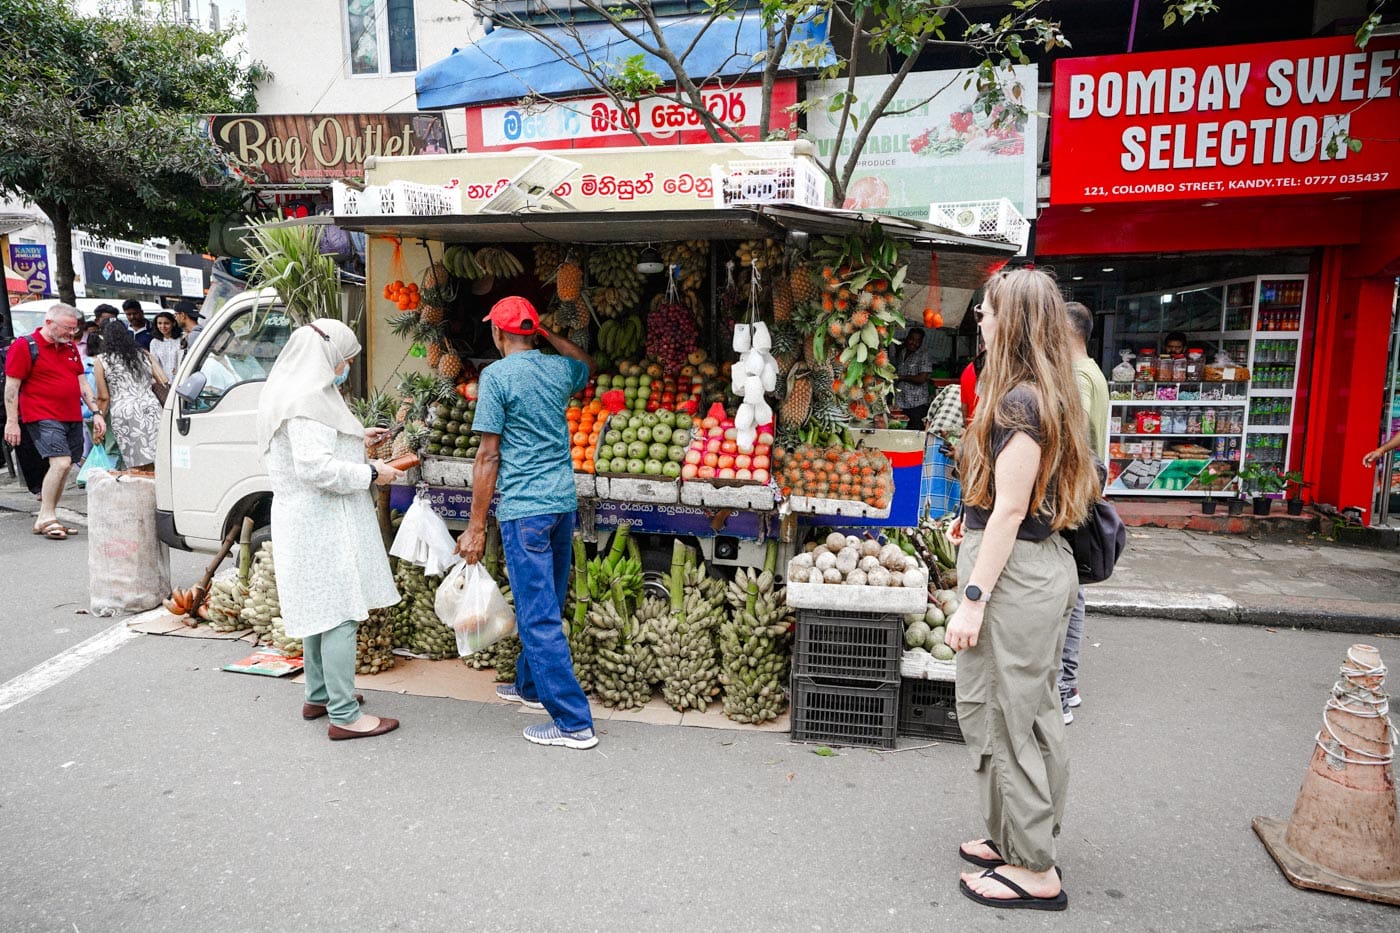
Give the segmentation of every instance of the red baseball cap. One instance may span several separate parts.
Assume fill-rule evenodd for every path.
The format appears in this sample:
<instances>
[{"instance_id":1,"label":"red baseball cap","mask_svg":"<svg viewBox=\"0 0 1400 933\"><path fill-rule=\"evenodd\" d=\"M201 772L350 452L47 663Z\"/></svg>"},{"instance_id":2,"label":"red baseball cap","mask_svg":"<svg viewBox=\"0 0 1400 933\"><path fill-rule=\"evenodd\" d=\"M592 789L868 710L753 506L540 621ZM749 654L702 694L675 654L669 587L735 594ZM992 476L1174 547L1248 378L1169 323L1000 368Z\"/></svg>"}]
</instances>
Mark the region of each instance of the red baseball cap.
<instances>
[{"instance_id":1,"label":"red baseball cap","mask_svg":"<svg viewBox=\"0 0 1400 933\"><path fill-rule=\"evenodd\" d=\"M546 335L546 331L540 325L539 315L532 303L521 297L513 296L502 299L494 305L490 312L483 320L492 323L505 332L520 335Z\"/></svg>"}]
</instances>

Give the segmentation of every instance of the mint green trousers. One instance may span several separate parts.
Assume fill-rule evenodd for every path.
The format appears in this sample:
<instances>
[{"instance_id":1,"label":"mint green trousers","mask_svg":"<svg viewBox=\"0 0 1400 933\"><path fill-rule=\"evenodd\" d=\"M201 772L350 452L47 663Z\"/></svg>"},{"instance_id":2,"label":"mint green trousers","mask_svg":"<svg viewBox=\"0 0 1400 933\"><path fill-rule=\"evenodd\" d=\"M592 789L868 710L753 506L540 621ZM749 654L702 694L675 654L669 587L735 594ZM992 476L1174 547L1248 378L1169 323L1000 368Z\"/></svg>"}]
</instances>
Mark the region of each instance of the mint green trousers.
<instances>
[{"instance_id":1,"label":"mint green trousers","mask_svg":"<svg viewBox=\"0 0 1400 933\"><path fill-rule=\"evenodd\" d=\"M354 683L357 649L356 633L358 621L345 621L329 631L303 638L304 669L306 676L306 702L326 706L330 721L337 725L347 725L356 721L361 715L359 705L354 698Z\"/></svg>"}]
</instances>

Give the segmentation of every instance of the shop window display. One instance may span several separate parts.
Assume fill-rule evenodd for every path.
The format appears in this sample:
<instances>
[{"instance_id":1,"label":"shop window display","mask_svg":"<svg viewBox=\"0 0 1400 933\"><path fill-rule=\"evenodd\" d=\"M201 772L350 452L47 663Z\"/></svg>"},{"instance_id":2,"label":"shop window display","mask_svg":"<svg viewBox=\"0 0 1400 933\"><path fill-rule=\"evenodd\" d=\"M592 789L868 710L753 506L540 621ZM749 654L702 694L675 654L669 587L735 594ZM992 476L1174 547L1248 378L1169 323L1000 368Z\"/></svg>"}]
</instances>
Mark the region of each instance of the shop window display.
<instances>
[{"instance_id":1,"label":"shop window display","mask_svg":"<svg viewBox=\"0 0 1400 933\"><path fill-rule=\"evenodd\" d=\"M1110 372L1109 492L1124 495L1198 496L1225 491L1245 463L1287 469L1294 414L1294 399L1307 276L1251 277L1118 299L1120 363Z\"/></svg>"}]
</instances>

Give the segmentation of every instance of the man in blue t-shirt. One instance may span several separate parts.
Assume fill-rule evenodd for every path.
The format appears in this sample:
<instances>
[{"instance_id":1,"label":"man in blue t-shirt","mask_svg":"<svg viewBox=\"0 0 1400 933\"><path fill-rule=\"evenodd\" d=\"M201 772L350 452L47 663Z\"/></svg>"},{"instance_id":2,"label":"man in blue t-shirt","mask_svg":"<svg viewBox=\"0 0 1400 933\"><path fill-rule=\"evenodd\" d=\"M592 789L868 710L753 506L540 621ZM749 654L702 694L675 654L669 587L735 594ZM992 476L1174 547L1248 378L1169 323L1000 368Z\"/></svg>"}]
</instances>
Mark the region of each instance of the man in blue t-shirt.
<instances>
[{"instance_id":1,"label":"man in blue t-shirt","mask_svg":"<svg viewBox=\"0 0 1400 933\"><path fill-rule=\"evenodd\" d=\"M541 329L537 310L525 298L511 297L500 300L486 317L502 359L483 369L472 428L481 436L473 472L473 502L469 525L457 541L457 551L472 565L483 557L489 507L499 485L500 499L495 514L500 527L522 647L515 683L497 686L499 698L549 712L553 721L525 728L524 738L537 744L586 749L597 745L589 704L577 680L561 620L568 587L577 501L565 411L570 397L584 388L595 367L591 357L574 343ZM545 356L536 349L536 339L541 336L561 355Z\"/></svg>"}]
</instances>

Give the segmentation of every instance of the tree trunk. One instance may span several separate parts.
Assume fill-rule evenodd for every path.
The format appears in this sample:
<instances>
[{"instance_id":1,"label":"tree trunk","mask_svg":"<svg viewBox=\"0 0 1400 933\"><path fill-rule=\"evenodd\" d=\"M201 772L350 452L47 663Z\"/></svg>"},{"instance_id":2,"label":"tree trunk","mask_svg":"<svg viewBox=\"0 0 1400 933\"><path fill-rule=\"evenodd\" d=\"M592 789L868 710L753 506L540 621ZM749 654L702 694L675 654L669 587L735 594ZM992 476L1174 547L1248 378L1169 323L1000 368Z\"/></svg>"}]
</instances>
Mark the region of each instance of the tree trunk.
<instances>
[{"instance_id":1,"label":"tree trunk","mask_svg":"<svg viewBox=\"0 0 1400 933\"><path fill-rule=\"evenodd\" d=\"M70 305L75 305L76 299L74 288L75 271L73 265L72 230L69 212L67 206L59 202L45 201L36 201L37 204L49 218L53 225L55 238L55 261L54 265L55 281L60 301Z\"/></svg>"}]
</instances>

